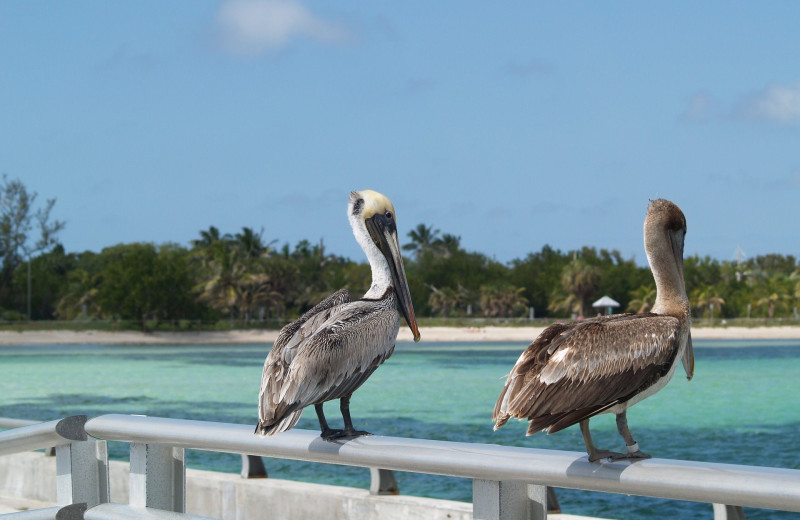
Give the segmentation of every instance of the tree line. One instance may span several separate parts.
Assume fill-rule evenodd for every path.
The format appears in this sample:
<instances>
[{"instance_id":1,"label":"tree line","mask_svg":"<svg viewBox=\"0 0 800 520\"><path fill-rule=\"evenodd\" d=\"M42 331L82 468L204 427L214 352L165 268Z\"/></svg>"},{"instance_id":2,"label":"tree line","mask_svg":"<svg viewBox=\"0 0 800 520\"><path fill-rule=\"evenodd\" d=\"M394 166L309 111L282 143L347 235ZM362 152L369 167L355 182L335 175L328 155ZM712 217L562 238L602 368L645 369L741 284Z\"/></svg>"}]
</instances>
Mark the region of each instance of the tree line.
<instances>
[{"instance_id":1,"label":"tree line","mask_svg":"<svg viewBox=\"0 0 800 520\"><path fill-rule=\"evenodd\" d=\"M328 252L323 241L279 245L264 238L264 231L244 226L239 233L222 233L215 226L201 231L189 245L140 243L118 244L96 252L68 253L56 239L64 223L50 220L54 199L35 210L36 192L29 192L21 182L4 177L0 192L0 318L4 320L136 320L145 329L161 322L273 322L282 323L303 313L326 295L344 286L354 294L362 294L369 288L371 272L368 264ZM621 303L620 311L643 312L650 309L655 300L655 286L650 270L622 257L618 251L588 247L564 252L545 245L539 251L503 264L482 253L463 249L459 237L421 223L407 233L405 268L418 317L503 318L531 316L559 319L594 315L591 302L606 294ZM800 298L800 264L792 255L771 254L740 261L720 261L709 257L689 256L684 261L685 278L695 318L796 318Z\"/></svg>"}]
</instances>

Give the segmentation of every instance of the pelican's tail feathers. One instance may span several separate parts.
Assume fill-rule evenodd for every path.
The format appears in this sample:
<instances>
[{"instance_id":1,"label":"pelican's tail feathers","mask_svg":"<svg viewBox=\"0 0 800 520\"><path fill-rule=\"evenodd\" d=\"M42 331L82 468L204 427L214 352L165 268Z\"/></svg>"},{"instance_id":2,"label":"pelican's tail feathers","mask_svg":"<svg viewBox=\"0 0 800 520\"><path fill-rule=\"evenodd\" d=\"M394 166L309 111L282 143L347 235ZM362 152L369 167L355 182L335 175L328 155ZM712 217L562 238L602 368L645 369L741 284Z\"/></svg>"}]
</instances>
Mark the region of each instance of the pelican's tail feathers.
<instances>
[{"instance_id":1,"label":"pelican's tail feathers","mask_svg":"<svg viewBox=\"0 0 800 520\"><path fill-rule=\"evenodd\" d=\"M289 430L295 426L301 417L303 409L301 408L290 413L278 420L270 424L259 422L256 427L255 433L264 436L271 436L277 433Z\"/></svg>"},{"instance_id":2,"label":"pelican's tail feathers","mask_svg":"<svg viewBox=\"0 0 800 520\"><path fill-rule=\"evenodd\" d=\"M511 418L510 414L503 414L498 416L494 417L495 422L496 421L494 426L494 430L497 430L507 423L506 422Z\"/></svg>"}]
</instances>

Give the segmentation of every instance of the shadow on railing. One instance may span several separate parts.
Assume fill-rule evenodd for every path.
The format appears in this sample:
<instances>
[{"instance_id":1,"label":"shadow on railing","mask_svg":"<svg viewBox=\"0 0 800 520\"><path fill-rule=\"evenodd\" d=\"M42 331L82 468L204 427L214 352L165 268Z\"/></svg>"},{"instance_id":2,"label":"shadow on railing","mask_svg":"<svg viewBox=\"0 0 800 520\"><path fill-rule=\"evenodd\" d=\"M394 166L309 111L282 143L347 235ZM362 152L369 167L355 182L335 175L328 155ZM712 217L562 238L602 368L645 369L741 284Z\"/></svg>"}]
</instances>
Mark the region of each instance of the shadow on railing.
<instances>
[{"instance_id":1,"label":"shadow on railing","mask_svg":"<svg viewBox=\"0 0 800 520\"><path fill-rule=\"evenodd\" d=\"M185 449L243 454L469 478L473 480L473 514L475 519L543 519L547 517L547 486L712 503L715 520L744 518L741 506L800 512L800 470L657 459L591 463L583 453L481 444L374 436L336 442L324 442L315 431L294 430L266 439L253 434L251 426L175 419L111 414L87 420L82 416L32 425L0 433L0 455L56 445L59 500L58 518L124 518L126 508L148 508L148 515L157 519L164 510L176 518L185 511ZM106 441L130 442L130 505L109 504Z\"/></svg>"}]
</instances>

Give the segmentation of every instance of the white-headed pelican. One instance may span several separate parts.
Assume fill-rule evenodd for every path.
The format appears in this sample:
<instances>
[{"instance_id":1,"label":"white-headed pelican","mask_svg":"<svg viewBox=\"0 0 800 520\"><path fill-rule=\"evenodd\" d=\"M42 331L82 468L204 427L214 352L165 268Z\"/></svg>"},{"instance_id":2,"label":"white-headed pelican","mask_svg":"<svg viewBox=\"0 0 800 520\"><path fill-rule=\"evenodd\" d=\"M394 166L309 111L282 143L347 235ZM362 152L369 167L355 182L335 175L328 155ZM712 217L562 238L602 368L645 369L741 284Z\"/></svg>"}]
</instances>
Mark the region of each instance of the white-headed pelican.
<instances>
[{"instance_id":1,"label":"white-headed pelican","mask_svg":"<svg viewBox=\"0 0 800 520\"><path fill-rule=\"evenodd\" d=\"M296 320L283 328L265 361L259 397L259 416L256 433L270 435L290 429L296 424L305 406L314 405L320 425L322 438L326 440L355 437L369 432L354 430L349 410L350 397L392 353L403 315L417 342L420 338L398 242L395 211L388 197L371 190L351 192L348 207L348 217L356 239L366 254L372 269L372 285L362 298L354 300L345 288L329 296ZM323 412L323 402L339 399L345 429L335 430L329 427Z\"/></svg>"}]
</instances>

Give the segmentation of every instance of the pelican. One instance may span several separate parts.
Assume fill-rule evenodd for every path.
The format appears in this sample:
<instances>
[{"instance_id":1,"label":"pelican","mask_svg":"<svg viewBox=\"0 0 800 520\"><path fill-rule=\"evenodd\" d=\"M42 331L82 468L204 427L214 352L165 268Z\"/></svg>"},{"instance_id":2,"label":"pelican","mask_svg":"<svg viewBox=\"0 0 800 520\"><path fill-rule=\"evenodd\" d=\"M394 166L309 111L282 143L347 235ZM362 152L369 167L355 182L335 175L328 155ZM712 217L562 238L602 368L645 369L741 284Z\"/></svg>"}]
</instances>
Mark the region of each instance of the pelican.
<instances>
[{"instance_id":1,"label":"pelican","mask_svg":"<svg viewBox=\"0 0 800 520\"><path fill-rule=\"evenodd\" d=\"M366 435L370 432L354 430L349 409L351 395L392 354L399 329L402 313L417 342L420 338L398 242L395 211L389 199L380 193L370 190L351 192L347 212L356 239L368 258L372 273L372 287L359 299L353 299L347 289L341 289L323 300L296 320L282 329L265 361L259 397L259 417L255 432L264 436L288 430L297 423L305 407L313 404L320 424L322 438L329 441ZM330 429L323 413L323 402L339 399L345 429Z\"/></svg>"},{"instance_id":2,"label":"pelican","mask_svg":"<svg viewBox=\"0 0 800 520\"><path fill-rule=\"evenodd\" d=\"M495 406L493 416L496 431L512 417L530 420L527 436L542 430L553 433L579 422L590 462L605 459L640 459L651 457L640 450L627 425L626 411L631 406L660 390L668 383L681 359L688 379L694 374L694 359L690 331L690 308L683 277L683 256L686 220L678 205L663 199L650 201L644 223L644 243L647 256L656 284L656 300L651 313L606 316L564 324L555 324L545 329L521 355L509 375ZM627 454L599 450L594 446L589 429L589 418L602 413L615 413L617 428L626 443Z\"/></svg>"}]
</instances>

